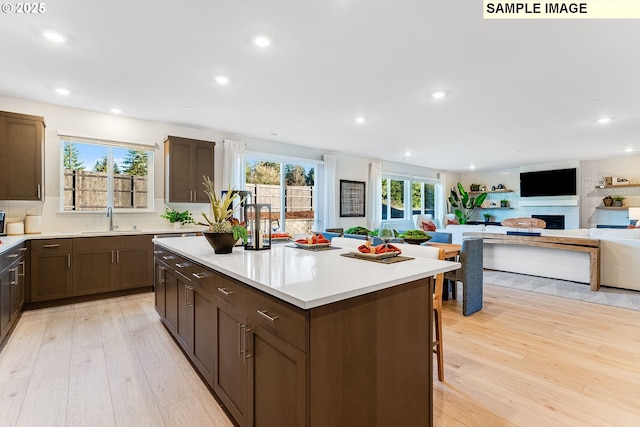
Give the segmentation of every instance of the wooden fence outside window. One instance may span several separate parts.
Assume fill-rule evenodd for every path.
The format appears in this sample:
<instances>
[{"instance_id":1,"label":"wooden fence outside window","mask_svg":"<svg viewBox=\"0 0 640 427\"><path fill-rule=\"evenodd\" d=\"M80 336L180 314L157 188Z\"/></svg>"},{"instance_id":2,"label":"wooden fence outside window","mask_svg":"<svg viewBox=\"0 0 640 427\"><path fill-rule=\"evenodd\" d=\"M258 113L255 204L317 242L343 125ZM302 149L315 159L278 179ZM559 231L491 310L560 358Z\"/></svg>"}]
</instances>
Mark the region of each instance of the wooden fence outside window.
<instances>
[{"instance_id":1,"label":"wooden fence outside window","mask_svg":"<svg viewBox=\"0 0 640 427\"><path fill-rule=\"evenodd\" d=\"M64 211L84 211L103 210L107 208L107 173L78 170L64 170ZM113 208L134 209L147 208L147 177L115 174L113 182Z\"/></svg>"}]
</instances>

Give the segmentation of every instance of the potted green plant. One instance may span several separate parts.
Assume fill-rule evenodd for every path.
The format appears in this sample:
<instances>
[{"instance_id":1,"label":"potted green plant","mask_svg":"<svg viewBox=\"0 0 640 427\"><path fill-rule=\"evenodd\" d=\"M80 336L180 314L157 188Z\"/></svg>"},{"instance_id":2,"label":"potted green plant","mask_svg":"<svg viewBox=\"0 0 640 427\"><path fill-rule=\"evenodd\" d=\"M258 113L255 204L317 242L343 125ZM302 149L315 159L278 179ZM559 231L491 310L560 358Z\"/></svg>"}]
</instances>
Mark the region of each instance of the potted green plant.
<instances>
[{"instance_id":1,"label":"potted green plant","mask_svg":"<svg viewBox=\"0 0 640 427\"><path fill-rule=\"evenodd\" d=\"M492 214L490 213L484 213L483 216L485 218L485 222L490 222L491 218L492 218Z\"/></svg>"},{"instance_id":2,"label":"potted green plant","mask_svg":"<svg viewBox=\"0 0 640 427\"><path fill-rule=\"evenodd\" d=\"M487 193L482 193L475 197L470 197L468 193L465 190L461 183L457 182L457 193L454 187L451 191L448 200L453 208L459 224L467 224L473 210L477 207L481 206L487 197Z\"/></svg>"},{"instance_id":3,"label":"potted green plant","mask_svg":"<svg viewBox=\"0 0 640 427\"><path fill-rule=\"evenodd\" d=\"M621 207L623 206L623 202L625 198L625 197L618 195L614 196L613 197L613 204L611 204L615 207Z\"/></svg>"},{"instance_id":4,"label":"potted green plant","mask_svg":"<svg viewBox=\"0 0 640 427\"><path fill-rule=\"evenodd\" d=\"M505 199L501 199L503 200L500 200L500 205L502 208L506 208L509 207L509 200Z\"/></svg>"},{"instance_id":5,"label":"potted green plant","mask_svg":"<svg viewBox=\"0 0 640 427\"><path fill-rule=\"evenodd\" d=\"M209 198L212 211L212 215L211 219L207 216L205 212L201 213L207 224L201 224L208 226L208 230L202 233L214 249L215 254L224 254L231 253L238 239L242 238L245 244L248 238L247 230L245 225L240 223L233 215L241 205L239 202L235 207L233 202L240 197L239 193L230 189L222 197L218 197L215 191L214 183L208 176L203 176L203 184L205 188L205 192Z\"/></svg>"},{"instance_id":6,"label":"potted green plant","mask_svg":"<svg viewBox=\"0 0 640 427\"><path fill-rule=\"evenodd\" d=\"M179 228L182 225L194 223L194 220L191 213L187 210L182 212L171 208L165 208L165 212L160 216L163 218L168 220L175 228Z\"/></svg>"}]
</instances>

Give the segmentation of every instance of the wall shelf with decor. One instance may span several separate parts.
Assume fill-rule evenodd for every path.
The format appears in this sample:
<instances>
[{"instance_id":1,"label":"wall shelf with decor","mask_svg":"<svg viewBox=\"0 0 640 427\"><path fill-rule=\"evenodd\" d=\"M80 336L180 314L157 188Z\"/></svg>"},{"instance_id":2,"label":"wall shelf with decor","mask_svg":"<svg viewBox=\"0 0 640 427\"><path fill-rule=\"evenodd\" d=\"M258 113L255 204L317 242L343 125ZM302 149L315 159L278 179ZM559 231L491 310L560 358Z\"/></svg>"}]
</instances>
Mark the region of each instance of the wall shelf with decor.
<instances>
[{"instance_id":1,"label":"wall shelf with decor","mask_svg":"<svg viewBox=\"0 0 640 427\"><path fill-rule=\"evenodd\" d=\"M479 191L471 191L467 192L470 194L474 194L489 193L487 194L494 193L511 193L514 191L512 190L508 190L504 189L506 190L497 190Z\"/></svg>"},{"instance_id":2,"label":"wall shelf with decor","mask_svg":"<svg viewBox=\"0 0 640 427\"><path fill-rule=\"evenodd\" d=\"M512 207L501 207L497 206L499 207L482 207L479 209L486 210L502 210L515 209Z\"/></svg>"},{"instance_id":3,"label":"wall shelf with decor","mask_svg":"<svg viewBox=\"0 0 640 427\"><path fill-rule=\"evenodd\" d=\"M628 207L626 206L621 207L605 206L597 206L596 209L605 210L628 210Z\"/></svg>"},{"instance_id":4,"label":"wall shelf with decor","mask_svg":"<svg viewBox=\"0 0 640 427\"><path fill-rule=\"evenodd\" d=\"M599 186L595 186L596 189L617 189L635 187L640 187L640 184L629 184L627 185L609 185Z\"/></svg>"}]
</instances>

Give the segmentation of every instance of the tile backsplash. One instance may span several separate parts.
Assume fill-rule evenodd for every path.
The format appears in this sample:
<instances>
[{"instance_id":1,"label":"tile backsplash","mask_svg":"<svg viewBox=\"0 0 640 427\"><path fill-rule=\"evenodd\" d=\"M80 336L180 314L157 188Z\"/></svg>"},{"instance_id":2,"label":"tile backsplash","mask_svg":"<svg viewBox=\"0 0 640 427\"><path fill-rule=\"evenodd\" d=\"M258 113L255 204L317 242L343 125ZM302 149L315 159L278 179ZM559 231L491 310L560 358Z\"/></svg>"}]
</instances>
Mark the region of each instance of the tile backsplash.
<instances>
[{"instance_id":1,"label":"tile backsplash","mask_svg":"<svg viewBox=\"0 0 640 427\"><path fill-rule=\"evenodd\" d=\"M10 201L0 200L0 211L6 212L6 222L14 222L23 221L27 214L36 215L42 215L43 207L44 203L40 201Z\"/></svg>"}]
</instances>

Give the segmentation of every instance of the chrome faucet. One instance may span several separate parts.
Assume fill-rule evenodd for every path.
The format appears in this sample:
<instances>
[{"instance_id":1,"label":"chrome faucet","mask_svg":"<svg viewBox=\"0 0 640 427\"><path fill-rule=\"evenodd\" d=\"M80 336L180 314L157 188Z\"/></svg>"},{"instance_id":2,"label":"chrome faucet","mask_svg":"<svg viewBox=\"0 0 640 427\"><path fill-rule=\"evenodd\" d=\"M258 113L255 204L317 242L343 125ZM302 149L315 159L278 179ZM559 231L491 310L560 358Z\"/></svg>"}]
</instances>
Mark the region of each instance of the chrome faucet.
<instances>
[{"instance_id":1,"label":"chrome faucet","mask_svg":"<svg viewBox=\"0 0 640 427\"><path fill-rule=\"evenodd\" d=\"M107 209L106 216L109 217L109 231L114 231L113 218L113 210L112 206L108 206ZM117 228L117 226L114 227Z\"/></svg>"}]
</instances>

